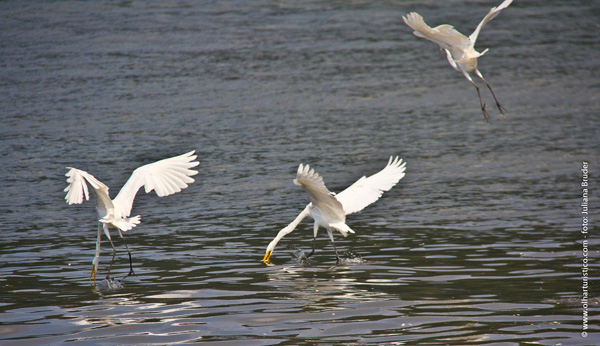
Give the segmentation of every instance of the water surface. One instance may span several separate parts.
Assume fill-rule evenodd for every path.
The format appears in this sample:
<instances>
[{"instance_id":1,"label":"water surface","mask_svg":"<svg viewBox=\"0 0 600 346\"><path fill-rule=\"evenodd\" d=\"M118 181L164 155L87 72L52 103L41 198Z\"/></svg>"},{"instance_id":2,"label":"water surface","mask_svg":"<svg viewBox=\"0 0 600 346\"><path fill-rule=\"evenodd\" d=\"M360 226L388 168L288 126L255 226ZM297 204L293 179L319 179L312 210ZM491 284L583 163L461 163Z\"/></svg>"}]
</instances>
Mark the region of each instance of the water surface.
<instances>
[{"instance_id":1,"label":"water surface","mask_svg":"<svg viewBox=\"0 0 600 346\"><path fill-rule=\"evenodd\" d=\"M488 91L481 89L493 121L484 122L473 87L439 55L434 44L415 38L401 20L402 14L418 10L432 26L447 23L468 34L496 1L363 1L87 2L59 1L43 3L0 2L0 341L22 345L97 344L332 345L378 344L599 345L598 324L590 324L587 338L582 338L582 162L589 162L591 197L596 193L600 141L599 6L590 1L516 1L481 32L477 47L491 49L478 64L507 111L506 119L499 114ZM64 203L66 165L86 170L111 187L113 197L135 167L195 149L201 161L196 182L179 194L165 198L139 194L132 213L142 215L142 224L126 234L136 275L121 281L123 288L111 289L100 279L95 287L89 279L97 229L93 202L71 207ZM307 265L297 261L297 254L311 250L312 223L308 220L278 244L270 267L260 262L271 239L301 211L309 200L306 194L291 183L299 162L315 167L332 191L339 192L362 176L380 171L390 155L399 155L407 161L407 176L378 202L346 220L357 233L344 239L338 235L335 242L346 260L339 266L324 231L319 234L316 257ZM592 198L588 244L590 279L596 284L599 252L597 212ZM118 251L112 274L119 280L129 272L123 242L116 240ZM105 240L100 265L101 279L110 263L110 246ZM598 315L598 293L591 285L589 315Z\"/></svg>"}]
</instances>

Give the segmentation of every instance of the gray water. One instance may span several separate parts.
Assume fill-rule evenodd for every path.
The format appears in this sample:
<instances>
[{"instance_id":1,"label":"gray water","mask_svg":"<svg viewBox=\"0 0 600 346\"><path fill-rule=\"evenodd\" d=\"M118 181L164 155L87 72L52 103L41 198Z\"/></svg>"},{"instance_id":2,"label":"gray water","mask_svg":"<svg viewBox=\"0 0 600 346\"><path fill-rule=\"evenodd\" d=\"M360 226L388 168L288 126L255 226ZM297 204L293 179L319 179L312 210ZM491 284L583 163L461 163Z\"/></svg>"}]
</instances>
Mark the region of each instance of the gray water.
<instances>
[{"instance_id":1,"label":"gray water","mask_svg":"<svg viewBox=\"0 0 600 346\"><path fill-rule=\"evenodd\" d=\"M449 23L468 35L496 1L300 1L0 2L0 343L24 345L153 345L205 343L215 345L599 345L600 339L598 292L598 169L600 141L600 7L598 1L516 1L483 29L476 47L490 50L478 64L508 112L501 117L487 88L481 88L493 121L484 121L474 88L450 66L434 44L414 37L400 17L412 10L421 13L430 25ZM63 201L67 165L86 170L111 187L113 197L135 167L192 150L197 152L200 163L196 182L179 194L163 198L139 193L132 214L142 216L142 224L125 234L137 275L123 279L130 268L123 242L114 234L118 253L111 273L123 287L110 289L104 279L112 251L104 238L97 285L89 279L97 226L93 201L71 207ZM390 155L400 155L407 163L406 177L374 205L346 219L356 233L345 238L336 235L336 244L344 260L339 266L325 232L321 231L315 257L307 264L297 258L311 249L312 222L308 219L278 244L270 267L261 262L267 243L309 203L306 193L291 183L299 162L315 167L332 191L339 192L362 176L380 171ZM589 234L582 235L582 162L589 162ZM589 262L588 330L583 330L583 259Z\"/></svg>"}]
</instances>

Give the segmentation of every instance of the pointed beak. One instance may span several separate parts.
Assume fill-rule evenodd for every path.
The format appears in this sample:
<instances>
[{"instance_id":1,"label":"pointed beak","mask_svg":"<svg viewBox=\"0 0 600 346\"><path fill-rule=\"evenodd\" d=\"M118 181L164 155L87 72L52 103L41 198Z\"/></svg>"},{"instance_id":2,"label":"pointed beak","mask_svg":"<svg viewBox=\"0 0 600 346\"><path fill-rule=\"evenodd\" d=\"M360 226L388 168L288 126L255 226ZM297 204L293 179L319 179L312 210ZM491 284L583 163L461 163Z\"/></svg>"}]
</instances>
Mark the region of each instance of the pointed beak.
<instances>
[{"instance_id":1,"label":"pointed beak","mask_svg":"<svg viewBox=\"0 0 600 346\"><path fill-rule=\"evenodd\" d=\"M270 264L271 263L270 260L271 255L272 251L271 252L270 250L266 252L264 257L262 261L262 262L266 264Z\"/></svg>"}]
</instances>

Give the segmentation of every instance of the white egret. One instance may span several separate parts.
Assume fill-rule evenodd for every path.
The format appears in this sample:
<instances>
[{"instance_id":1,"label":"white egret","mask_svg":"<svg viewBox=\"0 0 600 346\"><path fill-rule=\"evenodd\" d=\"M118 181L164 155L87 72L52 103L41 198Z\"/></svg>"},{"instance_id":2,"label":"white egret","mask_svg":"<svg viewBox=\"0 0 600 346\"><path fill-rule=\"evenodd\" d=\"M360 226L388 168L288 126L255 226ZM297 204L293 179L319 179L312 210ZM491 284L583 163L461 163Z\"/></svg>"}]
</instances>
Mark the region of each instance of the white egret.
<instances>
[{"instance_id":1,"label":"white egret","mask_svg":"<svg viewBox=\"0 0 600 346\"><path fill-rule=\"evenodd\" d=\"M100 253L101 227L110 242L113 249L113 255L106 277L108 281L116 250L109 232L109 227L116 228L120 237L124 239L121 231L128 231L140 223L140 216L129 217L131 212L134 199L139 189L144 186L146 194L154 190L159 197L167 196L181 191L195 180L190 176L197 175L197 171L191 169L199 164L193 151L182 155L162 160L142 166L133 171L131 176L114 199L110 198L107 186L88 173L79 169L66 167L70 170L66 173L68 186L64 190L67 194L65 199L68 204L82 204L84 196L89 201L88 184L91 186L96 198L96 204L99 220L96 247L96 255L94 259L90 280L93 276L95 283ZM131 259L131 253L125 243L129 255L130 271L128 275L134 274Z\"/></svg>"},{"instance_id":2,"label":"white egret","mask_svg":"<svg viewBox=\"0 0 600 346\"><path fill-rule=\"evenodd\" d=\"M340 193L336 195L328 190L323 181L322 177L307 165L299 165L296 178L294 184L303 188L308 194L311 201L297 217L294 221L280 231L274 239L268 244L265 255L262 261L268 264L275 247L284 236L292 232L305 217L310 216L314 219L313 242L312 251L307 258L313 255L315 251L315 244L318 230L320 226L326 229L335 251L338 264L340 260L333 238L333 230L338 231L345 237L350 233L355 233L345 222L346 215L360 211L380 198L384 192L388 191L404 177L406 164L398 157L391 156L385 168L368 178L364 176Z\"/></svg>"},{"instance_id":3,"label":"white egret","mask_svg":"<svg viewBox=\"0 0 600 346\"><path fill-rule=\"evenodd\" d=\"M500 12L511 4L513 0L505 0L500 6L492 8L479 24L473 33L468 37L458 32L452 25L445 24L432 28L425 23L422 16L415 12L410 13L403 17L404 22L414 30L413 34L418 37L426 39L438 44L440 48L445 50L447 56L447 60L454 69L461 72L468 81L476 88L479 98L481 108L485 119L489 120L489 114L486 109L486 104L482 101L479 88L468 73L473 72L486 84L492 95L500 112L504 115L504 108L498 101L490 85L485 79L477 67L477 59L485 54L490 49L486 49L482 52L477 52L474 48L476 41L480 31L484 25L497 16Z\"/></svg>"}]
</instances>

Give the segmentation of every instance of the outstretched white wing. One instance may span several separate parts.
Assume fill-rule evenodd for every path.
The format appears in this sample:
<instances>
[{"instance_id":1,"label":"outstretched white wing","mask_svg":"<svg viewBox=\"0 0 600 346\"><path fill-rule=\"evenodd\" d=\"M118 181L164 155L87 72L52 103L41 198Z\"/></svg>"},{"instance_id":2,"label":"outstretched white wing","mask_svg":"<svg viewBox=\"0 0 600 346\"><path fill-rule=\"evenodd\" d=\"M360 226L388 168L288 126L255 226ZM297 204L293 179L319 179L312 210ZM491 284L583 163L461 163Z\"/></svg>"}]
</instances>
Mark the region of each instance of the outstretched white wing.
<instances>
[{"instance_id":1,"label":"outstretched white wing","mask_svg":"<svg viewBox=\"0 0 600 346\"><path fill-rule=\"evenodd\" d=\"M298 168L296 179L294 181L295 184L303 188L308 194L314 207L318 208L327 221L341 221L345 220L345 214L342 205L326 187L321 176L312 169L308 165L304 166L301 163Z\"/></svg>"},{"instance_id":2,"label":"outstretched white wing","mask_svg":"<svg viewBox=\"0 0 600 346\"><path fill-rule=\"evenodd\" d=\"M364 176L340 193L334 196L342 205L346 215L357 212L363 209L376 201L381 197L383 193L389 190L398 183L398 181L404 177L406 164L398 157L391 156L385 168L368 178Z\"/></svg>"},{"instance_id":3,"label":"outstretched white wing","mask_svg":"<svg viewBox=\"0 0 600 346\"><path fill-rule=\"evenodd\" d=\"M63 191L68 193L65 198L66 201L69 205L74 204L81 204L85 195L85 200L89 200L89 195L87 183L95 190L98 198L106 199L110 200L108 193L109 188L90 174L84 171L70 167L66 168L70 170L66 173L68 186Z\"/></svg>"},{"instance_id":4,"label":"outstretched white wing","mask_svg":"<svg viewBox=\"0 0 600 346\"><path fill-rule=\"evenodd\" d=\"M146 194L154 190L159 197L167 196L179 192L195 180L191 176L195 175L199 172L191 169L200 163L194 160L198 157L192 151L182 155L162 160L137 168L123 187L113 201L115 217L126 217L130 215L131 210L134 199L139 189L144 186Z\"/></svg>"},{"instance_id":5,"label":"outstretched white wing","mask_svg":"<svg viewBox=\"0 0 600 346\"><path fill-rule=\"evenodd\" d=\"M453 26L446 24L438 26L434 28L429 27L424 21L422 16L415 12L412 12L403 17L405 23L414 30L413 34L418 37L424 38L433 42L434 42L444 49L450 50L455 57L458 58L462 55L462 52L470 46L470 42L469 38L457 31Z\"/></svg>"},{"instance_id":6,"label":"outstretched white wing","mask_svg":"<svg viewBox=\"0 0 600 346\"><path fill-rule=\"evenodd\" d=\"M483 27L486 24L496 16L500 13L499 12L507 7L511 4L513 0L505 0L502 4L497 7L493 7L489 12L483 19L479 24L475 30L469 37L472 46L474 45L478 37L480 31Z\"/></svg>"}]
</instances>

